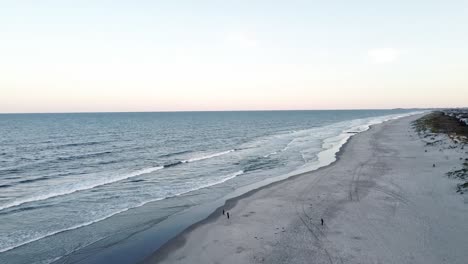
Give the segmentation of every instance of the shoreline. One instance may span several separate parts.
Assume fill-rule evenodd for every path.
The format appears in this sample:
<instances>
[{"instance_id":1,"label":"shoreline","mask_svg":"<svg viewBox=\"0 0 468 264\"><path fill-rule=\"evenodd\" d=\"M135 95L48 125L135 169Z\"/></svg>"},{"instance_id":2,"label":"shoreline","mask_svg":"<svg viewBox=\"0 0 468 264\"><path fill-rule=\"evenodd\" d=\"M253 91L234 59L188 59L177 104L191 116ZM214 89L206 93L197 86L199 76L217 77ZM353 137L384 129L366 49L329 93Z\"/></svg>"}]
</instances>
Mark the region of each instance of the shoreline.
<instances>
[{"instance_id":1,"label":"shoreline","mask_svg":"<svg viewBox=\"0 0 468 264\"><path fill-rule=\"evenodd\" d=\"M371 130L373 126L381 124L381 123L369 125L368 129L362 132L344 133L350 134L345 143L339 146L338 150L334 155L335 160L326 165L322 165L318 164L318 168L305 171L305 172L285 174L266 179L243 186L216 200L210 203L204 204L200 204L192 208L187 209L174 215L168 216L156 225L161 225L154 230L148 229L141 232L142 240L150 240L146 237L158 237L159 233L164 233L164 237L157 239L151 241L151 247L146 248L144 252L151 248L150 252L143 256L140 251L139 253L132 252L141 248L136 249L133 245L132 249L126 249L125 241L123 247L126 251L129 250L132 259L139 259L135 261L131 260L123 260L121 254L116 254L108 252L92 252L94 248L101 248L101 240L91 244L68 255L62 257L52 262L52 264L77 263L86 258L86 263L98 264L110 260L114 263L143 263L156 252L158 252L186 233L200 225L205 223L209 223L211 219L221 212L223 208L234 207L239 200L246 198L261 190L304 175L312 172L319 171L333 165L338 161L350 139L356 135ZM181 220L184 216L199 217L201 216L198 220L192 221ZM163 231L165 228L170 229L169 234ZM92 253L88 255L87 251L91 251ZM324 151L334 150L332 148ZM176 225L176 231L173 230ZM385 122L392 120L386 120Z\"/></svg>"},{"instance_id":2,"label":"shoreline","mask_svg":"<svg viewBox=\"0 0 468 264\"><path fill-rule=\"evenodd\" d=\"M86 258L86 263L100 263L111 260L115 263L125 264L138 263L149 257L156 251L161 248L182 233L188 228L207 219L211 215L215 215L217 210L221 210L226 201L246 196L273 184L282 182L310 172L320 170L335 163L338 159L350 139L359 133L346 133L346 131L342 131L341 138L337 137L331 141L322 144L333 144L319 153L319 162L311 166L306 167L287 174L280 175L257 182L239 187L226 195L211 202L195 206L182 211L161 220L142 229L139 228L129 232L130 239L121 240L117 237L111 237L97 241L51 262L56 264L63 263L71 263L80 262ZM367 124L367 129L359 132L366 132L371 129L374 125L378 125L402 116L393 116L379 120L375 120ZM411 115L422 113L418 112L409 114ZM140 208L147 208L148 206ZM338 139L338 141L332 141Z\"/></svg>"},{"instance_id":3,"label":"shoreline","mask_svg":"<svg viewBox=\"0 0 468 264\"><path fill-rule=\"evenodd\" d=\"M200 235L201 229L205 229L204 231L209 233L206 236L210 236L212 232L216 237L221 236L222 229L220 221L222 209L231 210L248 200L253 203L257 201L254 196L260 196L259 193L271 191L281 185L291 185L293 182L303 180L307 176L323 174L324 171L329 171L338 165L350 146L354 141L358 141L354 135L343 144L335 155L335 161L327 165L312 171L301 173L251 190L241 195L230 198L226 200L225 204L218 207L207 217L199 221L194 223L177 235L169 240L160 247L148 258L143 261L143 263L158 263L167 261L168 263L179 262L183 263L188 261L185 257L193 257L199 255L192 252L197 251L202 251L192 242L195 236L200 243L205 241L205 235ZM372 137L376 126L380 131L384 125L389 126L389 122L403 122L400 120L412 120L425 114L414 115L370 126L368 130L357 134L361 137ZM331 250L325 250L326 255L322 252L323 257L333 259ZM246 251L245 247L241 247L243 250L237 249L239 255L243 254L242 252ZM237 258L227 263L234 263L240 261ZM216 229L212 231L208 226L213 225ZM350 199L353 200L353 194L350 192ZM209 258L204 258L203 261L212 260ZM184 250L191 254L183 254ZM235 229L241 233L244 230ZM209 245L216 246L217 242ZM201 253L209 254L205 250ZM315 233L320 233L323 231L315 231ZM312 229L318 228L313 225ZM322 245L317 248L324 248ZM259 262L256 258L254 262ZM262 211L264 214L269 212ZM265 256L259 259L265 259ZM201 263L195 261L192 263ZM217 251L215 248L211 250ZM227 249L223 248L221 251ZM182 257L177 255L184 255Z\"/></svg>"},{"instance_id":4,"label":"shoreline","mask_svg":"<svg viewBox=\"0 0 468 264\"><path fill-rule=\"evenodd\" d=\"M335 160L328 164L312 170L293 175L283 179L275 181L259 187L251 189L243 194L226 199L224 204L218 207L210 214L203 219L194 223L175 236L171 238L161 246L150 256L151 260L151 263L164 260L171 251L175 250L185 244L186 236L199 227L213 222L222 214L222 210L228 210L233 208L240 200L248 198L258 192L297 178L305 176L308 174L327 169L329 167L334 166L339 161L341 156L343 155L347 145L354 135L370 131L374 125L371 125L368 130L361 132L352 132L352 136L348 138L344 144L340 146L339 150L335 154ZM140 263L150 263L147 258ZM153 259L155 255L157 255L157 259ZM250 185L256 185L258 182ZM380 125L380 123L375 125Z\"/></svg>"},{"instance_id":5,"label":"shoreline","mask_svg":"<svg viewBox=\"0 0 468 264\"><path fill-rule=\"evenodd\" d=\"M297 178L306 176L312 173L316 173L336 165L340 160L351 140L357 135L369 132L376 126L382 125L384 123L391 122L403 118L412 117L416 115L422 117L428 113L420 113L395 119L391 119L380 123L370 125L367 130L359 132L342 132L350 135L334 154L334 161L326 165L313 169L286 177L286 178L274 181L275 177L265 180L274 180L271 182L257 188L253 188L242 194L226 199L224 204L219 206L210 214L203 219L194 223L175 236L171 238L156 250L149 258L145 259L142 263L157 263L163 260L173 251L185 244L186 236L199 227L213 222L222 214L222 210L229 210L236 206L236 205L240 200L248 198L258 192L281 184L288 181L292 181ZM262 182L258 182L250 185L256 185Z\"/></svg>"}]
</instances>

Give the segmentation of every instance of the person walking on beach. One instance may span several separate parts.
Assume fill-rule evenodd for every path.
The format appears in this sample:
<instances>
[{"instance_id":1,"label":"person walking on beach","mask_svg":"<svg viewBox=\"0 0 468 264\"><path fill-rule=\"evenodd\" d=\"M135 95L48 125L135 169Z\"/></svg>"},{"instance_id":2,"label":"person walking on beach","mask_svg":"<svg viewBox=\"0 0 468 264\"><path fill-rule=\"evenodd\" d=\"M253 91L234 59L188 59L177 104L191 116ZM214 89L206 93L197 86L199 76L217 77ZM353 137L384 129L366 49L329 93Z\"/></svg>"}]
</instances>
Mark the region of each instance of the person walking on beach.
<instances>
[{"instance_id":1,"label":"person walking on beach","mask_svg":"<svg viewBox=\"0 0 468 264\"><path fill-rule=\"evenodd\" d=\"M322 217L321 219L321 225L323 226L324 225L324 221Z\"/></svg>"},{"instance_id":2,"label":"person walking on beach","mask_svg":"<svg viewBox=\"0 0 468 264\"><path fill-rule=\"evenodd\" d=\"M229 220L230 216L229 212L225 213L227 214L227 217Z\"/></svg>"},{"instance_id":3,"label":"person walking on beach","mask_svg":"<svg viewBox=\"0 0 468 264\"><path fill-rule=\"evenodd\" d=\"M225 215L225 210L223 208L222 214Z\"/></svg>"}]
</instances>

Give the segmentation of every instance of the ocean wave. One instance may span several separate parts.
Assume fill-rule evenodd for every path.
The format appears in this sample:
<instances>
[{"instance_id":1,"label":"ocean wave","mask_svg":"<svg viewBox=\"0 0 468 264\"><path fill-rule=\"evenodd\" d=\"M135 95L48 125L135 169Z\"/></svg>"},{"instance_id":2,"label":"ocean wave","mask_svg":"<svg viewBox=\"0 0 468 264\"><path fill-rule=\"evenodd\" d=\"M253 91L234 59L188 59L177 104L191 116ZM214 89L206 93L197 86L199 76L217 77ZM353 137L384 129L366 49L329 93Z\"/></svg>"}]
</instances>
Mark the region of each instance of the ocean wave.
<instances>
[{"instance_id":1,"label":"ocean wave","mask_svg":"<svg viewBox=\"0 0 468 264\"><path fill-rule=\"evenodd\" d=\"M269 158L271 156L278 154L278 153L279 152L276 151L272 152L268 154L263 156L265 158Z\"/></svg>"},{"instance_id":2,"label":"ocean wave","mask_svg":"<svg viewBox=\"0 0 468 264\"><path fill-rule=\"evenodd\" d=\"M0 169L0 176L5 175L7 175L16 173L20 173L21 171L21 169L19 168L8 168L4 169Z\"/></svg>"},{"instance_id":3,"label":"ocean wave","mask_svg":"<svg viewBox=\"0 0 468 264\"><path fill-rule=\"evenodd\" d=\"M116 152L114 151L106 151L102 152L90 153L78 155L64 156L53 158L46 159L34 162L29 162L25 164L14 167L0 169L0 175L16 174L21 173L29 169L33 169L40 168L46 169L52 165L59 164L65 161L70 161L86 159L91 158L96 158L101 156L111 154ZM40 166L42 165L48 165L46 166ZM111 163L114 161L110 161Z\"/></svg>"},{"instance_id":4,"label":"ocean wave","mask_svg":"<svg viewBox=\"0 0 468 264\"><path fill-rule=\"evenodd\" d=\"M221 156L235 151L235 149L231 149L231 150L220 152L203 156L199 157L192 158L188 160L182 162L186 163L198 161L204 160L212 158Z\"/></svg>"},{"instance_id":5,"label":"ocean wave","mask_svg":"<svg viewBox=\"0 0 468 264\"><path fill-rule=\"evenodd\" d=\"M57 190L53 192L48 193L16 200L0 205L0 210L2 210L13 207L21 205L26 203L40 201L48 199L59 196L71 194L76 192L95 188L96 187L112 183L134 177L149 173L160 170L164 168L162 165L157 167L152 167L139 170L135 171L131 173L121 175L116 177L108 178L102 178L90 183L77 184L68 189Z\"/></svg>"},{"instance_id":6,"label":"ocean wave","mask_svg":"<svg viewBox=\"0 0 468 264\"><path fill-rule=\"evenodd\" d=\"M30 183L34 182L41 181L49 179L49 177L47 176L43 177L40 177L32 179L29 179L18 181L18 183Z\"/></svg>"},{"instance_id":7,"label":"ocean wave","mask_svg":"<svg viewBox=\"0 0 468 264\"><path fill-rule=\"evenodd\" d=\"M221 156L235 151L234 149L226 151L220 152L202 156L167 164L162 166L154 167L143 169L127 174L115 177L110 178L98 179L97 181L90 183L78 184L68 189L60 190L53 192L45 194L20 199L7 203L0 205L0 210L3 210L12 207L18 206L26 203L44 200L55 197L60 196L71 194L76 192L94 188L103 185L112 183L152 172L166 168L173 167L181 164L194 162L208 159ZM42 178L30 179L20 181L20 183L29 183L37 181L44 180L48 179L50 177L40 177Z\"/></svg>"},{"instance_id":8,"label":"ocean wave","mask_svg":"<svg viewBox=\"0 0 468 264\"><path fill-rule=\"evenodd\" d=\"M229 175L228 176L217 181L206 184L203 185L198 187L198 189L193 190L189 191L189 192L209 187L220 184L232 179L241 175L245 173L244 170L241 170Z\"/></svg>"},{"instance_id":9,"label":"ocean wave","mask_svg":"<svg viewBox=\"0 0 468 264\"><path fill-rule=\"evenodd\" d=\"M59 145L55 147L70 147L85 146L89 146L102 144L110 142L111 141L92 141L88 142L72 143L71 143Z\"/></svg>"},{"instance_id":10,"label":"ocean wave","mask_svg":"<svg viewBox=\"0 0 468 264\"><path fill-rule=\"evenodd\" d=\"M296 138L293 139L281 150L278 152L283 152L288 150L291 145L295 142Z\"/></svg>"},{"instance_id":11,"label":"ocean wave","mask_svg":"<svg viewBox=\"0 0 468 264\"><path fill-rule=\"evenodd\" d=\"M171 153L164 154L159 156L159 158L163 158L170 157L178 155L188 153L192 151L186 150L182 150L184 151L180 151Z\"/></svg>"},{"instance_id":12,"label":"ocean wave","mask_svg":"<svg viewBox=\"0 0 468 264\"><path fill-rule=\"evenodd\" d=\"M135 180L131 180L129 181L135 183L139 182L143 182L146 180L141 179L137 179Z\"/></svg>"},{"instance_id":13,"label":"ocean wave","mask_svg":"<svg viewBox=\"0 0 468 264\"><path fill-rule=\"evenodd\" d=\"M88 154L74 155L70 156L58 157L57 160L62 161L69 161L78 160L82 159L93 158L109 154L110 154L114 153L110 151L104 151L104 152L86 153Z\"/></svg>"},{"instance_id":14,"label":"ocean wave","mask_svg":"<svg viewBox=\"0 0 468 264\"><path fill-rule=\"evenodd\" d=\"M214 181L202 184L195 187L182 192L165 197L165 198L169 198L178 196L182 195L195 191L205 188L220 184L232 179L245 173L244 169L239 171L235 172L236 173L228 174L227 176L220 179L216 181Z\"/></svg>"},{"instance_id":15,"label":"ocean wave","mask_svg":"<svg viewBox=\"0 0 468 264\"><path fill-rule=\"evenodd\" d=\"M275 151L272 152L268 154L263 156L265 158L269 158L271 156L279 154L279 153L287 151L290 147L297 139L298 138L294 138L292 139L291 139L289 143L286 144L286 146L279 150ZM295 132L291 132L291 133L295 133L298 131L293 131ZM307 130L302 130L305 131Z\"/></svg>"},{"instance_id":16,"label":"ocean wave","mask_svg":"<svg viewBox=\"0 0 468 264\"><path fill-rule=\"evenodd\" d=\"M194 188L171 195L166 196L148 200L133 206L119 210L97 219L80 224L50 232L40 236L26 240L15 245L7 246L3 248L0 248L0 253L5 252L24 245L43 239L47 237L52 236L64 232L73 230L87 226L104 220L118 214L128 211L128 210L140 207L148 203L153 202L160 201L169 198L182 195L194 191L220 184L243 174L245 173L242 170L228 175L224 177L219 180L200 185Z\"/></svg>"},{"instance_id":17,"label":"ocean wave","mask_svg":"<svg viewBox=\"0 0 468 264\"><path fill-rule=\"evenodd\" d=\"M185 163L181 161L177 161L177 162L170 163L163 165L163 168L168 168L176 166Z\"/></svg>"},{"instance_id":18,"label":"ocean wave","mask_svg":"<svg viewBox=\"0 0 468 264\"><path fill-rule=\"evenodd\" d=\"M237 150L233 149L231 150L225 151L211 154L198 157L195 157L190 159L179 161L174 162L166 164L162 167L167 168L172 167L183 164L188 163L209 159L221 156L235 151Z\"/></svg>"},{"instance_id":19,"label":"ocean wave","mask_svg":"<svg viewBox=\"0 0 468 264\"><path fill-rule=\"evenodd\" d=\"M53 205L30 205L32 206L17 207L10 209L12 210L6 211L0 211L0 215L12 214L20 212L28 211L33 210L46 208L55 206Z\"/></svg>"},{"instance_id":20,"label":"ocean wave","mask_svg":"<svg viewBox=\"0 0 468 264\"><path fill-rule=\"evenodd\" d=\"M92 146L106 144L111 142L115 142L113 140L110 140L106 141L92 141L84 142L70 143L66 143L52 144L46 143L49 145L46 145L40 148L40 150L51 150L67 148L71 148L87 146Z\"/></svg>"}]
</instances>

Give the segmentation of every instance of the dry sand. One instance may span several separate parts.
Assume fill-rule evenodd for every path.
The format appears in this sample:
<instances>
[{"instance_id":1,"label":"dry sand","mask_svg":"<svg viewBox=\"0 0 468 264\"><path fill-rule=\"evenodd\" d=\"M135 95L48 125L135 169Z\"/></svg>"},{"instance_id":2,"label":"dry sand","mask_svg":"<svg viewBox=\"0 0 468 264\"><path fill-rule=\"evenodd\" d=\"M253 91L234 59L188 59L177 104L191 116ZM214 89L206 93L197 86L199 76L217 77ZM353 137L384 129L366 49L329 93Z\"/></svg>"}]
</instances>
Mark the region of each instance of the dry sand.
<instances>
[{"instance_id":1,"label":"dry sand","mask_svg":"<svg viewBox=\"0 0 468 264\"><path fill-rule=\"evenodd\" d=\"M446 147L451 143L427 146L411 127L410 122L421 116L417 115L387 122L373 126L370 130L352 137L344 147L338 161L328 167L274 184L232 201L226 207L232 216L229 220L219 212L176 237L148 259L148 263L390 263L468 263L468 196L455 193L456 181L446 178L445 173L461 165L460 158L467 158L466 150ZM321 227L320 218L325 219L325 225Z\"/></svg>"}]
</instances>

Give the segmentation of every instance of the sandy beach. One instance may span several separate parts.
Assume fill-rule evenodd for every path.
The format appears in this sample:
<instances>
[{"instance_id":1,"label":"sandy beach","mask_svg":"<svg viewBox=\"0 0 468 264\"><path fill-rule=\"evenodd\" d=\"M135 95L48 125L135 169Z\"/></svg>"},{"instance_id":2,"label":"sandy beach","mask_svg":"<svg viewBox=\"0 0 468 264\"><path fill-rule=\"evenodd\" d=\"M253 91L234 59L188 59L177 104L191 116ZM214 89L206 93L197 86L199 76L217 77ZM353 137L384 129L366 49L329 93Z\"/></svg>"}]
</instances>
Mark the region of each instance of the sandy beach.
<instances>
[{"instance_id":1,"label":"sandy beach","mask_svg":"<svg viewBox=\"0 0 468 264\"><path fill-rule=\"evenodd\" d=\"M204 264L285 263L382 264L391 263L468 264L468 53L468 1L410 3L406 1L291 1L27 1L4 1L0 6L0 73L0 264Z\"/></svg>"},{"instance_id":2,"label":"sandy beach","mask_svg":"<svg viewBox=\"0 0 468 264\"><path fill-rule=\"evenodd\" d=\"M451 143L448 138L435 144L428 144L412 129L411 122L422 116L415 115L373 126L370 130L353 136L340 152L338 161L327 167L267 186L242 197L228 201L225 207L219 209L207 219L193 226L172 240L147 259L145 263L465 263L468 258L466 247L468 243L468 199L466 194L457 194L455 188L458 181L447 178L446 173L462 166L462 162L467 156L466 150ZM220 212L223 208L231 214L229 219Z\"/></svg>"}]
</instances>

